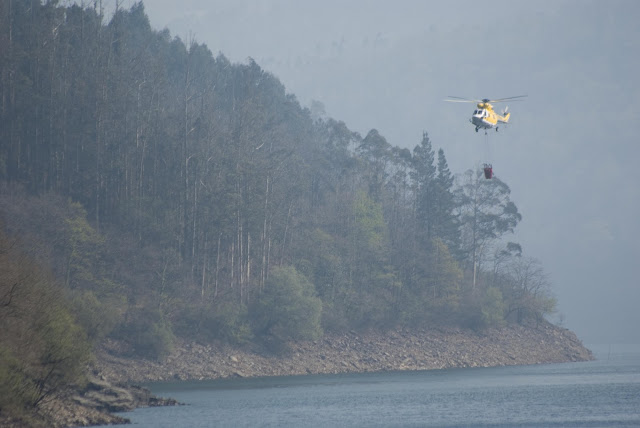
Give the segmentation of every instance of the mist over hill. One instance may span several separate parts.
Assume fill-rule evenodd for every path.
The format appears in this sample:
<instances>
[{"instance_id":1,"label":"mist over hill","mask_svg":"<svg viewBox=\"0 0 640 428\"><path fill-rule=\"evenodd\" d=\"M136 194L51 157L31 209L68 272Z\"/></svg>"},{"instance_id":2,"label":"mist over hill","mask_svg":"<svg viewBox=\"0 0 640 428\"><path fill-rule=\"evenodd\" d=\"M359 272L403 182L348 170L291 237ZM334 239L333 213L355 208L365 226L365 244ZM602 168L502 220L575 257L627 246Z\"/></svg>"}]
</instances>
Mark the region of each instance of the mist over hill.
<instances>
[{"instance_id":1,"label":"mist over hill","mask_svg":"<svg viewBox=\"0 0 640 428\"><path fill-rule=\"evenodd\" d=\"M214 8L198 0L183 1L179 9L161 0L146 1L151 22L185 38L189 34L240 63L251 57L273 74L308 107L314 99L322 103L328 115L344 120L351 128L363 134L375 127L392 145L412 149L424 130L428 131L434 146L445 150L452 171L457 174L491 160L497 175L510 183L512 197L525 215L515 235L526 250L542 261L554 285L564 322L591 343L639 342L640 336L631 326L640 323L634 304L640 298L632 267L639 251L640 230L636 219L640 213L639 173L634 161L640 157L636 134L639 93L635 78L640 72L639 4L633 1L602 2L565 0L548 3L496 1L489 8L472 1L440 2L402 1L391 4L383 1L302 3L293 1L262 2L249 0L217 3ZM441 100L450 95L472 98L498 98L528 93L527 101L510 105L513 125L493 136L487 146L482 135L475 135L467 121L472 109L464 105L447 105Z\"/></svg>"},{"instance_id":2,"label":"mist over hill","mask_svg":"<svg viewBox=\"0 0 640 428\"><path fill-rule=\"evenodd\" d=\"M449 167L448 149L435 144L428 129L401 145L392 143L375 126L358 132L317 102L306 108L280 79L251 58L237 63L194 38L175 37L169 30L155 30L141 2L105 15L97 6L17 1L0 5L0 219L0 321L12 327L1 331L0 406L19 415L86 383L86 368L94 349L114 340L124 356L160 361L170 355L176 344L186 340L259 348L271 354L285 353L289 343L353 331L446 327L477 331L511 324L535 328L557 307L552 284L538 256L519 243L516 232L524 216L503 174L488 181L474 162L458 172ZM382 35L362 42L376 51L393 42ZM386 91L371 80L369 91L383 96Z\"/></svg>"}]
</instances>

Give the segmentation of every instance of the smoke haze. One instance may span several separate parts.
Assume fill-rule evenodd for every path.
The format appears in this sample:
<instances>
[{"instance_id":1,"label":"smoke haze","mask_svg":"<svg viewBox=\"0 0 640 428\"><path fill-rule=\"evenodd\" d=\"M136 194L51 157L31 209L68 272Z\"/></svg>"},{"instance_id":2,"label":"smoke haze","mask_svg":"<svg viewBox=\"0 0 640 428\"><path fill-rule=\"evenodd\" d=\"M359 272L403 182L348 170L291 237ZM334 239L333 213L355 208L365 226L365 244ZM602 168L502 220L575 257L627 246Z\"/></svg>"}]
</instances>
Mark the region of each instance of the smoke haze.
<instances>
[{"instance_id":1,"label":"smoke haze","mask_svg":"<svg viewBox=\"0 0 640 428\"><path fill-rule=\"evenodd\" d=\"M213 53L221 52L233 62L246 62L250 56L265 70L273 73L304 106L323 106L327 115L345 122L349 128L364 135L374 127L394 146L413 148L426 130L436 150L442 146L454 174L490 161L497 176L511 186L512 198L524 216L515 236L527 255L541 259L559 302L559 320L587 343L640 343L640 291L634 265L640 260L640 189L638 129L640 105L637 78L640 74L640 3L633 1L553 1L531 2L495 1L488 5L470 1L364 1L226 0L211 2L204 0L145 0L145 8L154 29L168 28L172 35L206 44ZM449 95L471 98L500 98L528 94L526 101L509 104L513 123L486 137L467 122L475 106L442 102Z\"/></svg>"}]
</instances>

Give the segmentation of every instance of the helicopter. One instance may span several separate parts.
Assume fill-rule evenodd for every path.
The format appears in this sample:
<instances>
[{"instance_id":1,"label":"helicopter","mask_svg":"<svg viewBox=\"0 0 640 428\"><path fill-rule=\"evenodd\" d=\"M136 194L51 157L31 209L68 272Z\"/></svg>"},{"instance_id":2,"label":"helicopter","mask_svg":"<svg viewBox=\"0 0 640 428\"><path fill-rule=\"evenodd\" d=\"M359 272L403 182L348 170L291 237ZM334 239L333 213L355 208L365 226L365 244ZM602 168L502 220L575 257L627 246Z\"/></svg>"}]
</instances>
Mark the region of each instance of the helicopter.
<instances>
[{"instance_id":1,"label":"helicopter","mask_svg":"<svg viewBox=\"0 0 640 428\"><path fill-rule=\"evenodd\" d=\"M476 109L474 111L470 121L475 127L475 131L478 132L481 127L485 130L495 128L498 132L499 123L508 123L511 114L508 111L508 107L505 108L501 115L495 112L493 109L492 103L498 103L511 100L514 101L522 101L519 99L528 96L526 95L520 95L518 96L510 97L491 100L486 98L481 100L475 100L459 97L451 96L444 101L452 102L473 103L477 103Z\"/></svg>"}]
</instances>

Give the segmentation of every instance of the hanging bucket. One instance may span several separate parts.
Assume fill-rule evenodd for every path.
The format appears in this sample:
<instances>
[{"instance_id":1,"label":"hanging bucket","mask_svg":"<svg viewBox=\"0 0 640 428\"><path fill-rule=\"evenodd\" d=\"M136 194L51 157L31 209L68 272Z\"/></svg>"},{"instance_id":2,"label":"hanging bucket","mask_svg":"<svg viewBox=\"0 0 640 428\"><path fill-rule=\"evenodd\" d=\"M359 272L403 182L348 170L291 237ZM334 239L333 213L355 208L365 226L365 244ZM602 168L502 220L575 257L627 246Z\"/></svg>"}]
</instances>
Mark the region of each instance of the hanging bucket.
<instances>
[{"instance_id":1,"label":"hanging bucket","mask_svg":"<svg viewBox=\"0 0 640 428\"><path fill-rule=\"evenodd\" d=\"M492 165L490 164L485 164L484 167L484 174L486 179L491 179L493 176Z\"/></svg>"}]
</instances>

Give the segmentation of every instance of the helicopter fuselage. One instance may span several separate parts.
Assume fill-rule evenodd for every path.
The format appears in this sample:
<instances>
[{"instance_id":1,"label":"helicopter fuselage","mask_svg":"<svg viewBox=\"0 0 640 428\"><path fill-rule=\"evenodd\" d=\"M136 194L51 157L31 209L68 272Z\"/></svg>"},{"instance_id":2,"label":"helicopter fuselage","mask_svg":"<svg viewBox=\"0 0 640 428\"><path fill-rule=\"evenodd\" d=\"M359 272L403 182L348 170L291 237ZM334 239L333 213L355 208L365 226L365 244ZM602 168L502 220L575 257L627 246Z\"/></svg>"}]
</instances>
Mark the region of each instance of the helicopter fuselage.
<instances>
[{"instance_id":1,"label":"helicopter fuselage","mask_svg":"<svg viewBox=\"0 0 640 428\"><path fill-rule=\"evenodd\" d=\"M471 119L471 123L478 128L489 129L495 127L498 121L492 120L491 116L486 116L483 111L475 111Z\"/></svg>"},{"instance_id":2,"label":"helicopter fuselage","mask_svg":"<svg viewBox=\"0 0 640 428\"><path fill-rule=\"evenodd\" d=\"M520 95L518 96L496 99L491 99L485 98L480 100L476 100L453 96L449 96L450 99L446 99L444 101L462 103L477 103L477 107L469 121L475 126L476 133L480 128L487 129L495 128L497 132L499 123L508 123L511 114L507 112L508 108L507 106L501 115L496 113L493 109L492 103L501 103L509 100L520 101L520 99L525 97L528 95Z\"/></svg>"},{"instance_id":3,"label":"helicopter fuselage","mask_svg":"<svg viewBox=\"0 0 640 428\"><path fill-rule=\"evenodd\" d=\"M476 128L476 132L480 129L487 129L496 128L500 122L507 123L509 119L510 113L507 113L503 116L499 115L493 111L492 106L488 103L478 103L477 108L474 112L470 120L470 121Z\"/></svg>"}]
</instances>

